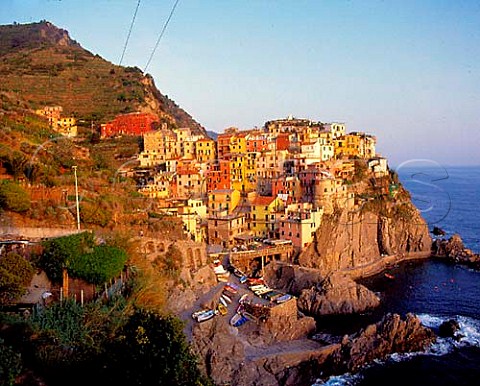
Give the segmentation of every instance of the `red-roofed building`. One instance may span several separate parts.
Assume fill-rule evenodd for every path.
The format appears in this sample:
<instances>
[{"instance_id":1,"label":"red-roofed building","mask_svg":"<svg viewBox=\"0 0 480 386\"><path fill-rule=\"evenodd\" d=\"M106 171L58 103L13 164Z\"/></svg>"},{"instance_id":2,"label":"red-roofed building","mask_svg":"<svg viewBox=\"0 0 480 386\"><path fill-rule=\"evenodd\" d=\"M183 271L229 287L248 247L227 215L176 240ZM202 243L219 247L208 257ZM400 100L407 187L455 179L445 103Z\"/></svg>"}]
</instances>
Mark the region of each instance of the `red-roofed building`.
<instances>
[{"instance_id":1,"label":"red-roofed building","mask_svg":"<svg viewBox=\"0 0 480 386\"><path fill-rule=\"evenodd\" d=\"M101 137L104 138L119 135L124 135L139 136L154 130L154 123L160 121L156 115L149 113L143 113L137 112L134 113L119 115L112 121L101 125Z\"/></svg>"}]
</instances>

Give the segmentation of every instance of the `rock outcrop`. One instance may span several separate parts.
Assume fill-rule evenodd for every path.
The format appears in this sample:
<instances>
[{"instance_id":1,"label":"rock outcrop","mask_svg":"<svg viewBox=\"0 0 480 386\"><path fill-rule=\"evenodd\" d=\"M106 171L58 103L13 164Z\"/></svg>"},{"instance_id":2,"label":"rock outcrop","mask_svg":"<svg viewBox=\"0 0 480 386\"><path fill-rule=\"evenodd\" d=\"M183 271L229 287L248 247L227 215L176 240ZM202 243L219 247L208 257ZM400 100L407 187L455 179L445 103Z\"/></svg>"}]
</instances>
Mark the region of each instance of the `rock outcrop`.
<instances>
[{"instance_id":1,"label":"rock outcrop","mask_svg":"<svg viewBox=\"0 0 480 386\"><path fill-rule=\"evenodd\" d=\"M384 359L387 355L397 352L421 351L436 339L434 334L430 329L423 327L416 316L409 313L403 321L399 315L388 314L381 322L369 326L358 333L350 336L345 336L340 344L322 345L310 340L301 340L279 343L267 346L253 347L243 338L243 332L229 326L217 318L195 326L193 332L194 346L204 359L206 372L218 384L228 384L233 386L254 385L311 385L321 374L325 376L347 372L353 372L376 359Z\"/></svg>"},{"instance_id":2,"label":"rock outcrop","mask_svg":"<svg viewBox=\"0 0 480 386\"><path fill-rule=\"evenodd\" d=\"M439 239L435 240L432 244L432 256L444 258L452 262L457 263L464 264L476 269L480 269L480 255L475 253L469 249L464 246L463 241L459 235L455 233L451 238L447 240L443 239Z\"/></svg>"},{"instance_id":3,"label":"rock outcrop","mask_svg":"<svg viewBox=\"0 0 480 386\"><path fill-rule=\"evenodd\" d=\"M375 359L384 359L388 354L397 353L421 351L436 340L435 334L429 329L423 326L418 318L412 314L407 314L404 321L398 314L387 314L379 323L370 325L358 333L352 336L345 336L340 345L332 354L330 358L323 364L325 372L335 374L356 371L362 366L373 361Z\"/></svg>"},{"instance_id":4,"label":"rock outcrop","mask_svg":"<svg viewBox=\"0 0 480 386\"><path fill-rule=\"evenodd\" d=\"M401 203L380 202L380 208L365 206L356 211L340 210L335 214L330 216L325 216L313 242L298 258L299 265L306 267L318 269L321 275L325 277L332 272L365 267L365 273L369 275L368 269L381 262L385 256L396 256L399 260L406 256L417 255L429 256L431 241L427 224L413 205L408 201Z\"/></svg>"},{"instance_id":5,"label":"rock outcrop","mask_svg":"<svg viewBox=\"0 0 480 386\"><path fill-rule=\"evenodd\" d=\"M363 286L353 281L350 277L339 274L331 274L325 280L314 287L303 290L298 300L298 305L300 309L310 315L323 315L344 314L359 313L376 307L380 304L380 300L377 295Z\"/></svg>"},{"instance_id":6,"label":"rock outcrop","mask_svg":"<svg viewBox=\"0 0 480 386\"><path fill-rule=\"evenodd\" d=\"M460 328L460 326L459 322L453 319L449 319L451 320L445 321L440 325L438 333L440 337L451 337L451 338L455 337L457 332Z\"/></svg>"}]
</instances>

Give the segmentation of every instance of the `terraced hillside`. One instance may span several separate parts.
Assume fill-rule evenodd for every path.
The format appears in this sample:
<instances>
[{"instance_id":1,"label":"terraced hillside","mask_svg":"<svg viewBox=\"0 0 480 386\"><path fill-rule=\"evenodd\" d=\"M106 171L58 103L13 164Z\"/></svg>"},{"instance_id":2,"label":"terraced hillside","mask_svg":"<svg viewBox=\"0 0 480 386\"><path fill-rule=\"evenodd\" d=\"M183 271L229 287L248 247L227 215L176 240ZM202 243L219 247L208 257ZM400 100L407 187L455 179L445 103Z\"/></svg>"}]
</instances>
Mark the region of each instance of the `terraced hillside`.
<instances>
[{"instance_id":1,"label":"terraced hillside","mask_svg":"<svg viewBox=\"0 0 480 386\"><path fill-rule=\"evenodd\" d=\"M149 75L144 75L139 68L117 66L86 50L69 37L68 32L58 28L49 22L43 21L38 23L0 26L0 92L16 105L21 105L30 109L40 108L46 105L62 105L65 115L72 115L87 122L103 123L118 114L136 111L153 112L160 116L162 121L178 127L190 127L195 131L204 133L204 129L187 113L160 92ZM10 106L2 105L4 110Z\"/></svg>"}]
</instances>

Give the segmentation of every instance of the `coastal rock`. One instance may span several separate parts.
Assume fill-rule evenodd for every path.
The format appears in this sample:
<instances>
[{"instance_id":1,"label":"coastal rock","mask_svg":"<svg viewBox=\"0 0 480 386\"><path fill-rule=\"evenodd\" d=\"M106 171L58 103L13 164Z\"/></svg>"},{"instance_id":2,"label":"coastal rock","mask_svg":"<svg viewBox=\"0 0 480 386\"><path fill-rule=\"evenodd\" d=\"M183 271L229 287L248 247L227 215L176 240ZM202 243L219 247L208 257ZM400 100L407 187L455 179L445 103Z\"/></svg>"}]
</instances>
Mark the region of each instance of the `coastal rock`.
<instances>
[{"instance_id":1,"label":"coastal rock","mask_svg":"<svg viewBox=\"0 0 480 386\"><path fill-rule=\"evenodd\" d=\"M444 230L439 227L435 226L434 227L432 231L432 234L435 236L443 236L447 233Z\"/></svg>"},{"instance_id":2,"label":"coastal rock","mask_svg":"<svg viewBox=\"0 0 480 386\"><path fill-rule=\"evenodd\" d=\"M322 276L326 277L330 272L350 270L353 276L358 277L370 275L378 272L385 268L386 262L390 256L392 261L397 262L407 257L428 257L430 253L431 240L427 224L410 201L398 202L382 202L371 201L371 205L366 205L354 211L339 208L335 214L324 217L315 235L315 239L304 252L299 255L298 264L304 267L317 269Z\"/></svg>"},{"instance_id":3,"label":"coastal rock","mask_svg":"<svg viewBox=\"0 0 480 386\"><path fill-rule=\"evenodd\" d=\"M469 249L464 247L463 241L459 235L455 233L451 238L447 240L443 239L439 239L435 240L432 244L431 252L433 256L437 257L444 258L452 262L457 263L464 264L476 269L480 269L480 255L475 253Z\"/></svg>"},{"instance_id":4,"label":"coastal rock","mask_svg":"<svg viewBox=\"0 0 480 386\"><path fill-rule=\"evenodd\" d=\"M322 282L318 286L303 290L298 300L298 305L300 310L311 315L321 316L322 315L344 314L359 313L377 307L380 303L380 299L374 293L363 286L353 281L350 277L339 274L331 274Z\"/></svg>"},{"instance_id":5,"label":"coastal rock","mask_svg":"<svg viewBox=\"0 0 480 386\"><path fill-rule=\"evenodd\" d=\"M457 320L452 319L442 323L439 328L439 336L442 337L455 337L456 332L460 329L460 326Z\"/></svg>"},{"instance_id":6,"label":"coastal rock","mask_svg":"<svg viewBox=\"0 0 480 386\"><path fill-rule=\"evenodd\" d=\"M387 314L379 323L371 325L353 336L345 336L340 345L332 354L329 361L324 362L325 371L334 374L355 371L364 365L371 362L375 359L383 359L388 355L394 353L412 352L424 350L430 344L434 342L436 338L434 333L429 329L421 325L420 319L412 314L407 314L404 321L398 314Z\"/></svg>"}]
</instances>

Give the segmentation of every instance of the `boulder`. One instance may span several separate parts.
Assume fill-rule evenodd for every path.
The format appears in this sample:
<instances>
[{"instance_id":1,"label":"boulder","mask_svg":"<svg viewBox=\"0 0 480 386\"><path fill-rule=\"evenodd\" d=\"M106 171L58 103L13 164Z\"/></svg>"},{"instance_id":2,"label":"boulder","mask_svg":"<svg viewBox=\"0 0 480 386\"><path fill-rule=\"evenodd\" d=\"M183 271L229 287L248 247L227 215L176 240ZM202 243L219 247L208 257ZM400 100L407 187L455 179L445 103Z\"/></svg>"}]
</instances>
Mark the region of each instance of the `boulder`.
<instances>
[{"instance_id":1,"label":"boulder","mask_svg":"<svg viewBox=\"0 0 480 386\"><path fill-rule=\"evenodd\" d=\"M455 233L451 238L447 240L443 239L438 239L433 242L431 250L433 256L444 258L452 262L457 263L464 264L476 269L480 269L480 255L475 253L469 249L464 247L463 241L459 235Z\"/></svg>"},{"instance_id":2,"label":"boulder","mask_svg":"<svg viewBox=\"0 0 480 386\"><path fill-rule=\"evenodd\" d=\"M439 336L442 337L449 337L454 338L456 333L460 328L459 322L453 319L452 319L442 323L439 328Z\"/></svg>"},{"instance_id":3,"label":"boulder","mask_svg":"<svg viewBox=\"0 0 480 386\"><path fill-rule=\"evenodd\" d=\"M349 277L338 273L329 275L325 280L318 285L309 289L303 290L298 300L298 305L300 310L308 314L318 316L340 314L345 314L360 313L376 307L380 304L380 300L377 295L362 285L358 284Z\"/></svg>"},{"instance_id":4,"label":"boulder","mask_svg":"<svg viewBox=\"0 0 480 386\"><path fill-rule=\"evenodd\" d=\"M379 323L369 326L355 335L349 336L345 336L340 345L332 354L329 361L324 362L324 366L328 366L323 372L334 374L356 371L362 366L376 359L383 359L388 355L394 353L412 352L424 350L429 345L434 342L436 338L434 333L430 329L423 326L418 318L412 314L407 314L404 321L398 314L387 314Z\"/></svg>"}]
</instances>

